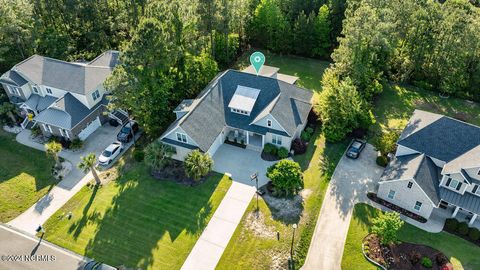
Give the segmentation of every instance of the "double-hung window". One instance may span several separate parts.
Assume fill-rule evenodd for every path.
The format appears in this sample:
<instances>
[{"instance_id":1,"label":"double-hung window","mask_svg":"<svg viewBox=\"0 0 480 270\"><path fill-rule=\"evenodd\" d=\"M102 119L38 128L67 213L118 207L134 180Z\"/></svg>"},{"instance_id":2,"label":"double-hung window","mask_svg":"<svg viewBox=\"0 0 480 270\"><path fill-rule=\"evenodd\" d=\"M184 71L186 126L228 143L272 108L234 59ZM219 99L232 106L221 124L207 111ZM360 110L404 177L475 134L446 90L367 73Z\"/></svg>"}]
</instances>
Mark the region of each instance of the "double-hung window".
<instances>
[{"instance_id":1,"label":"double-hung window","mask_svg":"<svg viewBox=\"0 0 480 270\"><path fill-rule=\"evenodd\" d=\"M38 88L36 86L32 86L33 92L37 94L39 93Z\"/></svg>"},{"instance_id":2,"label":"double-hung window","mask_svg":"<svg viewBox=\"0 0 480 270\"><path fill-rule=\"evenodd\" d=\"M47 93L51 95L53 94L51 88L45 87L47 88L45 88Z\"/></svg>"},{"instance_id":3,"label":"double-hung window","mask_svg":"<svg viewBox=\"0 0 480 270\"><path fill-rule=\"evenodd\" d=\"M416 201L414 208L416 211L420 211L422 204L422 202Z\"/></svg>"},{"instance_id":4,"label":"double-hung window","mask_svg":"<svg viewBox=\"0 0 480 270\"><path fill-rule=\"evenodd\" d=\"M277 135L272 134L272 143L278 145L282 145L282 137Z\"/></svg>"},{"instance_id":5,"label":"double-hung window","mask_svg":"<svg viewBox=\"0 0 480 270\"><path fill-rule=\"evenodd\" d=\"M92 94L92 97L94 101L98 99L100 97L99 90L95 90Z\"/></svg>"},{"instance_id":6,"label":"double-hung window","mask_svg":"<svg viewBox=\"0 0 480 270\"><path fill-rule=\"evenodd\" d=\"M178 141L186 143L187 142L187 138L185 134L180 133L176 133L177 135L177 139Z\"/></svg>"},{"instance_id":7,"label":"double-hung window","mask_svg":"<svg viewBox=\"0 0 480 270\"><path fill-rule=\"evenodd\" d=\"M459 190L460 190L462 183L460 181L450 178L448 178L446 183L446 187L447 186L458 191Z\"/></svg>"},{"instance_id":8,"label":"double-hung window","mask_svg":"<svg viewBox=\"0 0 480 270\"><path fill-rule=\"evenodd\" d=\"M395 195L396 192L394 190L390 190L388 194L388 198L390 199L394 199Z\"/></svg>"},{"instance_id":9,"label":"double-hung window","mask_svg":"<svg viewBox=\"0 0 480 270\"><path fill-rule=\"evenodd\" d=\"M409 181L407 185L408 188L411 189L413 185L413 183Z\"/></svg>"}]
</instances>

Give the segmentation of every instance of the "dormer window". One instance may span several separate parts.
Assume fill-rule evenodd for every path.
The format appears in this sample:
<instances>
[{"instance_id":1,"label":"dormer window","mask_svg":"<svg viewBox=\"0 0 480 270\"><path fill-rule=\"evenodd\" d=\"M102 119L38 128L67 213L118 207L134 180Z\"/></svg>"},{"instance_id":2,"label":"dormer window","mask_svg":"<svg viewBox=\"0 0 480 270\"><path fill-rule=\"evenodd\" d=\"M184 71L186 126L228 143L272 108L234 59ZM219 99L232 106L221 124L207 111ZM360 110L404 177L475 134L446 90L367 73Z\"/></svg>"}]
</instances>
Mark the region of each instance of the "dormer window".
<instances>
[{"instance_id":1,"label":"dormer window","mask_svg":"<svg viewBox=\"0 0 480 270\"><path fill-rule=\"evenodd\" d=\"M94 101L98 99L100 97L99 90L95 90L92 94L92 97Z\"/></svg>"},{"instance_id":2,"label":"dormer window","mask_svg":"<svg viewBox=\"0 0 480 270\"><path fill-rule=\"evenodd\" d=\"M37 87L36 86L32 86L33 92L38 94L39 92Z\"/></svg>"},{"instance_id":3,"label":"dormer window","mask_svg":"<svg viewBox=\"0 0 480 270\"><path fill-rule=\"evenodd\" d=\"M228 107L230 108L232 112L245 115L250 115L260 92L260 90L258 89L242 86L238 86L232 98L229 103Z\"/></svg>"},{"instance_id":4,"label":"dormer window","mask_svg":"<svg viewBox=\"0 0 480 270\"><path fill-rule=\"evenodd\" d=\"M447 187L457 190L457 191L460 190L460 189L462 185L463 184L458 181L454 179L450 178L448 178L446 184Z\"/></svg>"},{"instance_id":5,"label":"dormer window","mask_svg":"<svg viewBox=\"0 0 480 270\"><path fill-rule=\"evenodd\" d=\"M185 143L187 142L187 138L185 134L181 133L176 133L177 137L177 141L183 142Z\"/></svg>"},{"instance_id":6,"label":"dormer window","mask_svg":"<svg viewBox=\"0 0 480 270\"><path fill-rule=\"evenodd\" d=\"M267 126L270 127L272 126L272 121L271 120L267 120Z\"/></svg>"},{"instance_id":7,"label":"dormer window","mask_svg":"<svg viewBox=\"0 0 480 270\"><path fill-rule=\"evenodd\" d=\"M50 94L52 94L52 90L49 88L45 88L47 93Z\"/></svg>"}]
</instances>

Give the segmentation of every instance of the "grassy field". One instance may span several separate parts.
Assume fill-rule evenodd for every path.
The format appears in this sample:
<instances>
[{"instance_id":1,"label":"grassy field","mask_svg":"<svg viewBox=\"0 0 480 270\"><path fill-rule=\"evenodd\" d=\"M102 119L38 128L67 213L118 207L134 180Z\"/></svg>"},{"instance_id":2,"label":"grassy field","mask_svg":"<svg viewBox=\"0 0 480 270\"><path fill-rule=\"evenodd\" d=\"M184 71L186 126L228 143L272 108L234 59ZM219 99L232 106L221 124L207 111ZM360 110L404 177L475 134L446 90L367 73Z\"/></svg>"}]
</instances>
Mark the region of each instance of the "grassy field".
<instances>
[{"instance_id":1,"label":"grassy field","mask_svg":"<svg viewBox=\"0 0 480 270\"><path fill-rule=\"evenodd\" d=\"M0 130L0 222L7 222L16 217L34 204L39 199L47 193L58 181L51 176L51 168L54 163L52 159L47 157L45 153L22 145L16 142L15 136Z\"/></svg>"},{"instance_id":2,"label":"grassy field","mask_svg":"<svg viewBox=\"0 0 480 270\"><path fill-rule=\"evenodd\" d=\"M280 68L279 72L285 74L299 77L297 85L317 92L321 90L321 85L320 83L323 72L330 64L329 62L295 56L291 56L279 55L263 52L266 57L265 65L273 66ZM249 58L250 54L254 51L246 51L239 59L233 68L240 70L250 65Z\"/></svg>"},{"instance_id":3,"label":"grassy field","mask_svg":"<svg viewBox=\"0 0 480 270\"><path fill-rule=\"evenodd\" d=\"M444 232L440 233L429 233L419 229L409 224L405 223L399 234L399 238L401 241L421 244L429 246L444 252L453 264L455 269L480 269L480 247L474 245L460 238ZM363 257L361 251L361 240L368 234L372 219L380 214L381 211L365 204L356 204L350 225L342 261L342 269L346 270L367 269L378 269L370 263Z\"/></svg>"},{"instance_id":4,"label":"grassy field","mask_svg":"<svg viewBox=\"0 0 480 270\"><path fill-rule=\"evenodd\" d=\"M422 89L395 85L389 85L376 99L374 106L374 114L377 120L376 124L371 128L372 138L380 133L389 130L395 130L402 131L415 109L419 109L435 113L438 113L458 118L473 124L480 125L480 104L467 101L451 97L446 99L439 97L438 93L427 91Z\"/></svg>"},{"instance_id":5,"label":"grassy field","mask_svg":"<svg viewBox=\"0 0 480 270\"><path fill-rule=\"evenodd\" d=\"M56 244L78 253L115 266L124 265L131 268L148 269L180 269L183 263L227 191L231 184L231 180L218 174L211 177L204 183L194 187L189 187L169 181L157 180L149 176L147 168L141 163L137 163L118 179L99 188L85 187L81 190L46 222L46 239ZM66 218L65 214L71 211L74 216L70 219Z\"/></svg>"}]
</instances>

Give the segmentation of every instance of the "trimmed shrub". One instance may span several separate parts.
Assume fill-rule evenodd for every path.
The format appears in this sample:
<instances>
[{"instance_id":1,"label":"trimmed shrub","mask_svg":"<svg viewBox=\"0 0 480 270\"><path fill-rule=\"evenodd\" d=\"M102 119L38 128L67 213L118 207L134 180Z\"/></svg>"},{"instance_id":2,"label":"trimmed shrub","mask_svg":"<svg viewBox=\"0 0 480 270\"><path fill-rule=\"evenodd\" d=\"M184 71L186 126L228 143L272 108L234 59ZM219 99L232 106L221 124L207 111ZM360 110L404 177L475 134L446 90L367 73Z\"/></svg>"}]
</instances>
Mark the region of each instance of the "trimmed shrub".
<instances>
[{"instance_id":1,"label":"trimmed shrub","mask_svg":"<svg viewBox=\"0 0 480 270\"><path fill-rule=\"evenodd\" d=\"M438 265L443 265L449 262L447 257L442 253L438 253L435 258L437 262Z\"/></svg>"},{"instance_id":2,"label":"trimmed shrub","mask_svg":"<svg viewBox=\"0 0 480 270\"><path fill-rule=\"evenodd\" d=\"M383 167L386 167L388 163L388 161L387 157L386 157L382 155L376 158L376 164Z\"/></svg>"},{"instance_id":3,"label":"trimmed shrub","mask_svg":"<svg viewBox=\"0 0 480 270\"><path fill-rule=\"evenodd\" d=\"M36 137L42 134L42 132L39 126L38 125L34 126L31 130L32 136L35 137Z\"/></svg>"},{"instance_id":4,"label":"trimmed shrub","mask_svg":"<svg viewBox=\"0 0 480 270\"><path fill-rule=\"evenodd\" d=\"M453 232L457 230L459 223L457 219L453 218L450 218L446 220L445 225L446 230L449 231Z\"/></svg>"},{"instance_id":5,"label":"trimmed shrub","mask_svg":"<svg viewBox=\"0 0 480 270\"><path fill-rule=\"evenodd\" d=\"M430 258L426 257L423 257L421 261L421 263L424 267L428 268L432 268L433 264Z\"/></svg>"},{"instance_id":6,"label":"trimmed shrub","mask_svg":"<svg viewBox=\"0 0 480 270\"><path fill-rule=\"evenodd\" d=\"M464 235L464 236L468 234L469 232L469 228L467 223L465 222L461 222L458 226L457 230L459 234Z\"/></svg>"},{"instance_id":7,"label":"trimmed shrub","mask_svg":"<svg viewBox=\"0 0 480 270\"><path fill-rule=\"evenodd\" d=\"M283 159L288 157L288 153L289 153L287 149L284 147L282 147L278 149L277 153L278 157Z\"/></svg>"},{"instance_id":8,"label":"trimmed shrub","mask_svg":"<svg viewBox=\"0 0 480 270\"><path fill-rule=\"evenodd\" d=\"M480 231L476 228L470 228L469 231L468 235L471 240L476 241L480 239Z\"/></svg>"},{"instance_id":9,"label":"trimmed shrub","mask_svg":"<svg viewBox=\"0 0 480 270\"><path fill-rule=\"evenodd\" d=\"M293 150L295 155L300 154L302 154L306 152L307 148L307 144L299 138L296 138L292 143L292 150Z\"/></svg>"},{"instance_id":10,"label":"trimmed shrub","mask_svg":"<svg viewBox=\"0 0 480 270\"><path fill-rule=\"evenodd\" d=\"M265 153L269 154L276 155L277 151L277 147L274 145L270 143L268 143L264 145L264 149Z\"/></svg>"},{"instance_id":11,"label":"trimmed shrub","mask_svg":"<svg viewBox=\"0 0 480 270\"><path fill-rule=\"evenodd\" d=\"M416 264L420 261L421 257L421 255L418 251L414 250L410 253L409 259L412 264Z\"/></svg>"},{"instance_id":12,"label":"trimmed shrub","mask_svg":"<svg viewBox=\"0 0 480 270\"><path fill-rule=\"evenodd\" d=\"M143 150L139 149L136 149L133 153L133 157L135 161L140 162L144 160L144 154Z\"/></svg>"},{"instance_id":13,"label":"trimmed shrub","mask_svg":"<svg viewBox=\"0 0 480 270\"><path fill-rule=\"evenodd\" d=\"M302 140L307 142L308 141L309 141L311 137L311 133L310 135L307 131L302 131L301 134L301 136L300 136Z\"/></svg>"},{"instance_id":14,"label":"trimmed shrub","mask_svg":"<svg viewBox=\"0 0 480 270\"><path fill-rule=\"evenodd\" d=\"M74 150L81 149L83 146L83 141L81 139L77 138L73 139L71 143L70 148Z\"/></svg>"}]
</instances>

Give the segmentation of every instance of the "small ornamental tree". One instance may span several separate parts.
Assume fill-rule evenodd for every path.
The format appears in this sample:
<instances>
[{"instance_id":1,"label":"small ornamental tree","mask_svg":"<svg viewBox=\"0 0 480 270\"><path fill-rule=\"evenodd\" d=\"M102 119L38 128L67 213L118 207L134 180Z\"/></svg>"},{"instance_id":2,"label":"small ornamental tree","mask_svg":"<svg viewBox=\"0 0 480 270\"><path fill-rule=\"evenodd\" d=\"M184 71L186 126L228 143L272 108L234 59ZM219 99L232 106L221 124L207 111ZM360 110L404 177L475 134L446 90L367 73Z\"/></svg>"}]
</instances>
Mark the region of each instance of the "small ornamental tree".
<instances>
[{"instance_id":1,"label":"small ornamental tree","mask_svg":"<svg viewBox=\"0 0 480 270\"><path fill-rule=\"evenodd\" d=\"M380 238L381 244L387 245L393 243L397 241L397 234L399 229L403 226L404 222L400 218L400 214L397 212L388 212L390 213L385 213L374 219L372 227L371 232L377 234Z\"/></svg>"},{"instance_id":2,"label":"small ornamental tree","mask_svg":"<svg viewBox=\"0 0 480 270\"><path fill-rule=\"evenodd\" d=\"M386 133L384 133L375 141L375 145L376 149L382 153L385 157L388 153L391 153L395 151L396 147L396 143L399 138L399 132L395 131L390 131Z\"/></svg>"},{"instance_id":3,"label":"small ornamental tree","mask_svg":"<svg viewBox=\"0 0 480 270\"><path fill-rule=\"evenodd\" d=\"M45 149L47 154L52 156L54 158L55 162L55 168L60 169L62 166L60 162L59 156L58 156L62 149L62 145L59 143L55 141L51 141L51 142L45 144Z\"/></svg>"},{"instance_id":4,"label":"small ornamental tree","mask_svg":"<svg viewBox=\"0 0 480 270\"><path fill-rule=\"evenodd\" d=\"M299 164L291 160L284 159L276 163L268 168L266 176L271 179L276 191L278 195L285 195L287 196L295 194L304 187L302 172Z\"/></svg>"},{"instance_id":5,"label":"small ornamental tree","mask_svg":"<svg viewBox=\"0 0 480 270\"><path fill-rule=\"evenodd\" d=\"M211 157L206 153L201 153L198 149L190 152L185 158L184 162L185 172L187 176L192 178L196 181L198 181L205 176L212 170L213 166L213 161Z\"/></svg>"},{"instance_id":6,"label":"small ornamental tree","mask_svg":"<svg viewBox=\"0 0 480 270\"><path fill-rule=\"evenodd\" d=\"M145 155L144 159L147 165L151 168L153 172L157 172L162 169L168 165L174 152L172 147L168 145L162 143L157 140L153 142L146 147L144 151Z\"/></svg>"},{"instance_id":7,"label":"small ornamental tree","mask_svg":"<svg viewBox=\"0 0 480 270\"><path fill-rule=\"evenodd\" d=\"M95 169L96 160L96 156L94 153L90 153L86 156L82 156L81 158L81 162L79 163L78 163L77 167L85 173L85 174L91 171L93 176L96 182L96 185L100 185L101 183L101 181Z\"/></svg>"}]
</instances>

